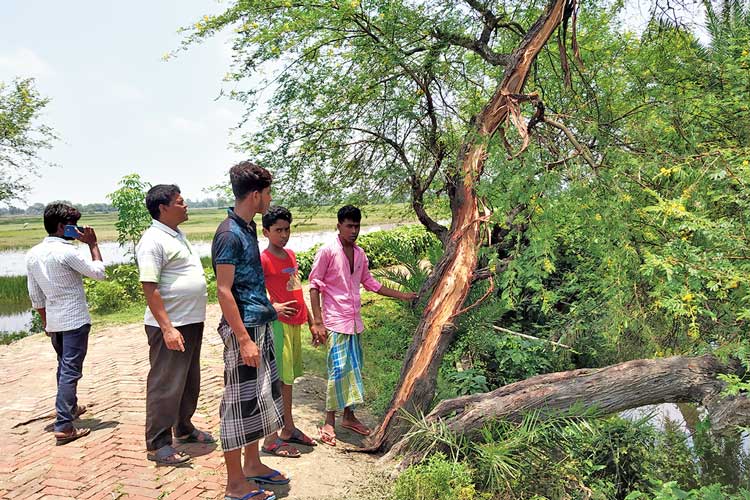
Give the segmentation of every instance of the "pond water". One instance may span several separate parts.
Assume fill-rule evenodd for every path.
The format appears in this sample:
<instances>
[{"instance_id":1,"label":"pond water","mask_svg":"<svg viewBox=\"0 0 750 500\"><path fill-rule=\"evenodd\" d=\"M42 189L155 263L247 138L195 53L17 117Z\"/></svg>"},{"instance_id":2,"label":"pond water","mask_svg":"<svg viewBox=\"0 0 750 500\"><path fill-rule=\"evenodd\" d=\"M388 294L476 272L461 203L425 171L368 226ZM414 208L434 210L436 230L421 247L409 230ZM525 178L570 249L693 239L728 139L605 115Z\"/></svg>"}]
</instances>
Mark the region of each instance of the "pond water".
<instances>
[{"instance_id":1,"label":"pond water","mask_svg":"<svg viewBox=\"0 0 750 500\"><path fill-rule=\"evenodd\" d=\"M690 403L675 404L669 403L650 405L620 412L621 417L634 421L649 417L648 424L661 431L665 430L668 422L672 424L672 428L685 434L687 446L694 451L697 445L703 451L697 451L698 462L703 474L707 474L725 484L747 487L743 482L747 480L747 472L746 465L750 456L750 437L747 433L736 430L721 436L711 433L711 451L706 451L706 435L699 441L694 437L701 421L707 417L707 411L701 406Z\"/></svg>"},{"instance_id":2,"label":"pond water","mask_svg":"<svg viewBox=\"0 0 750 500\"><path fill-rule=\"evenodd\" d=\"M27 330L31 323L31 312L28 304L9 304L2 303L0 309L0 332L14 332ZM317 244L327 242L335 236L336 231L318 231L314 232L302 232L292 235L286 247L298 252L308 250ZM21 276L26 274L25 263L25 255L27 250L0 251L0 276ZM131 261L131 257L126 249L122 247L116 242L101 242L99 245L104 262L108 265ZM193 241L192 244L201 257L209 256L211 251L211 241ZM362 228L361 235L376 231L393 228L402 224L386 224ZM261 236L259 240L259 245L262 250L267 246L267 240ZM87 258L90 254L87 249L80 244L79 249ZM0 302L4 302L1 296Z\"/></svg>"},{"instance_id":3,"label":"pond water","mask_svg":"<svg viewBox=\"0 0 750 500\"><path fill-rule=\"evenodd\" d=\"M27 331L31 325L32 319L31 309L30 309L15 313L3 315L0 315L0 332L6 332Z\"/></svg>"},{"instance_id":4,"label":"pond water","mask_svg":"<svg viewBox=\"0 0 750 500\"><path fill-rule=\"evenodd\" d=\"M27 249L0 251L0 276L20 276L26 274L25 263L25 256ZM286 247L296 252L308 250L318 243L325 243L335 235L337 231L317 231L313 232L300 232L292 235ZM122 247L116 242L100 242L99 246L104 261L107 265L128 262L131 258L128 249ZM198 252L201 257L210 255L211 241L191 241L192 245ZM402 224L385 224L362 228L361 234L397 227ZM267 240L261 236L259 240L259 245L262 250L267 246ZM88 252L79 244L81 252L88 256Z\"/></svg>"}]
</instances>

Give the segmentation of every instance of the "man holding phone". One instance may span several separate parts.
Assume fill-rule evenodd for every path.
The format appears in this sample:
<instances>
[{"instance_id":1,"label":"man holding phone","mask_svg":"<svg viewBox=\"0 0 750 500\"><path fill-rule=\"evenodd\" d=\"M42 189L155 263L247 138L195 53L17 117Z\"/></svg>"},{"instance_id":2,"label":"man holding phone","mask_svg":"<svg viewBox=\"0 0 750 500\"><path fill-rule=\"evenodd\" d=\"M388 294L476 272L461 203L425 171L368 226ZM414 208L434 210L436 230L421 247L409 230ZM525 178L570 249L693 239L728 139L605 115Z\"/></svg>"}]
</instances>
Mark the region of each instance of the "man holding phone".
<instances>
[{"instance_id":1,"label":"man holding phone","mask_svg":"<svg viewBox=\"0 0 750 500\"><path fill-rule=\"evenodd\" d=\"M149 459L163 465L175 465L187 462L192 457L173 448L173 434L182 443L214 443L215 439L208 433L197 429L190 421L196 409L200 390L200 356L207 298L206 280L200 258L178 226L188 219L187 206L177 185L156 185L149 190L146 197L146 205L153 219L152 225L143 235L136 250L140 279L148 305L144 320L149 346L150 369L147 380L146 413L146 444Z\"/></svg>"},{"instance_id":2,"label":"man holding phone","mask_svg":"<svg viewBox=\"0 0 750 500\"><path fill-rule=\"evenodd\" d=\"M98 280L105 279L105 268L93 228L76 226L81 214L78 210L64 203L53 203L46 206L44 212L44 225L48 236L27 253L26 260L28 290L32 305L40 314L43 326L51 340L58 357L55 437L58 445L65 444L91 433L89 428L77 429L72 423L87 409L77 403L77 384L82 376L82 367L87 351L91 322L82 281L82 275ZM92 261L84 259L72 243L74 238L88 245Z\"/></svg>"}]
</instances>

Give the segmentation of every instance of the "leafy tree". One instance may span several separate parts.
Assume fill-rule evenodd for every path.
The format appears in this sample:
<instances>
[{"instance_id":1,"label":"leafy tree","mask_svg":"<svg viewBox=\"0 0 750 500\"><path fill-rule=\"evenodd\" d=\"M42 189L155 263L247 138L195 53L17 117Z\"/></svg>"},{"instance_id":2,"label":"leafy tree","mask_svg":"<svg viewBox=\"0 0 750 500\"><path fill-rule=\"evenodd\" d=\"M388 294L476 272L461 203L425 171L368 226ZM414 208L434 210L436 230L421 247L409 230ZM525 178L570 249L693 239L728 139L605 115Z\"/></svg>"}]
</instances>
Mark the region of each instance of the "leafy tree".
<instances>
[{"instance_id":1,"label":"leafy tree","mask_svg":"<svg viewBox=\"0 0 750 500\"><path fill-rule=\"evenodd\" d=\"M687 30L654 21L641 38L625 32L615 23L617 8L586 1L578 14L580 46L572 39L570 63L565 30L559 33L557 51L541 46L529 73L512 73L519 63L514 47L522 48L547 14L538 4L439 0L417 3L404 1L300 2L236 1L221 15L205 18L194 25L188 44L229 26L234 29L235 67L229 79L262 82L232 94L252 109L269 85L274 90L258 132L247 135L244 147L273 171L291 198L296 192L359 200L408 194L423 225L440 236L448 252L422 291L473 285L469 303L443 317L441 343L451 339L454 315L469 310L484 319L575 345L582 354L578 361L588 365L656 354L702 351L737 341L748 320L750 273L747 265L748 169L748 37L738 21L722 31L722 40L706 48ZM427 208L436 198L447 196L453 212L450 229L435 221ZM478 260L467 259L461 272L442 282L458 244L469 255L482 245ZM520 115L525 102L536 104L535 117L528 122ZM516 123L498 135L493 117ZM419 331L407 356L408 360L425 336ZM563 19L577 11L576 4L566 4ZM427 307L451 307L433 298ZM520 95L524 84L537 95Z\"/></svg>"},{"instance_id":2,"label":"leafy tree","mask_svg":"<svg viewBox=\"0 0 750 500\"><path fill-rule=\"evenodd\" d=\"M49 126L37 124L40 113L49 101L41 97L34 87L34 79L18 79L9 84L0 82L0 203L21 198L30 187L29 175L35 173L40 162L39 151L51 147L51 142L57 137Z\"/></svg>"},{"instance_id":3,"label":"leafy tree","mask_svg":"<svg viewBox=\"0 0 750 500\"><path fill-rule=\"evenodd\" d=\"M118 217L115 224L118 234L118 243L122 246L127 246L135 261L135 248L143 233L152 224L152 218L147 209L145 203L146 194L151 185L141 180L139 174L130 174L122 178L118 184L119 188L107 196L118 212Z\"/></svg>"}]
</instances>

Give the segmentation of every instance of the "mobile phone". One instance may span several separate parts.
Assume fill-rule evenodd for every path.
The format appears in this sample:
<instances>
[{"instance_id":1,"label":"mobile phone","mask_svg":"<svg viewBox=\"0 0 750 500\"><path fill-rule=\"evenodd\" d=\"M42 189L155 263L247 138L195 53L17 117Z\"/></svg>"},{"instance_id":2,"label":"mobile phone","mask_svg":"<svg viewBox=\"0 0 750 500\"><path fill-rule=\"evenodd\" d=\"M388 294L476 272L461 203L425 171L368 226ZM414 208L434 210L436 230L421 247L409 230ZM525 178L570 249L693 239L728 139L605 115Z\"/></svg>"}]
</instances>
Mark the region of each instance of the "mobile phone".
<instances>
[{"instance_id":1,"label":"mobile phone","mask_svg":"<svg viewBox=\"0 0 750 500\"><path fill-rule=\"evenodd\" d=\"M64 236L68 237L75 238L77 239L79 236L78 232L82 233L84 232L84 228L80 226L72 225L65 225L64 228Z\"/></svg>"}]
</instances>

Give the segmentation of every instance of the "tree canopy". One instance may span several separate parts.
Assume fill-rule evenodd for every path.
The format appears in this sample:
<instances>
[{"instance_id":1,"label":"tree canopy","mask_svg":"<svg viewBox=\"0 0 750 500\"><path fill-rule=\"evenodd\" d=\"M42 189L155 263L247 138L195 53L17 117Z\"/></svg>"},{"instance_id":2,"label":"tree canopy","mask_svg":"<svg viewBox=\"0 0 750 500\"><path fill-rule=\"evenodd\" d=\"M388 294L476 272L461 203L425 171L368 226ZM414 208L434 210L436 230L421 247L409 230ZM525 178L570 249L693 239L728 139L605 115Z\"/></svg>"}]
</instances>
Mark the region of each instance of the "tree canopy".
<instances>
[{"instance_id":1,"label":"tree canopy","mask_svg":"<svg viewBox=\"0 0 750 500\"><path fill-rule=\"evenodd\" d=\"M0 202L18 199L30 188L31 177L42 162L39 156L40 150L49 148L56 136L50 127L38 123L41 112L49 101L41 96L35 88L33 79L19 79L9 83L0 82Z\"/></svg>"}]
</instances>

